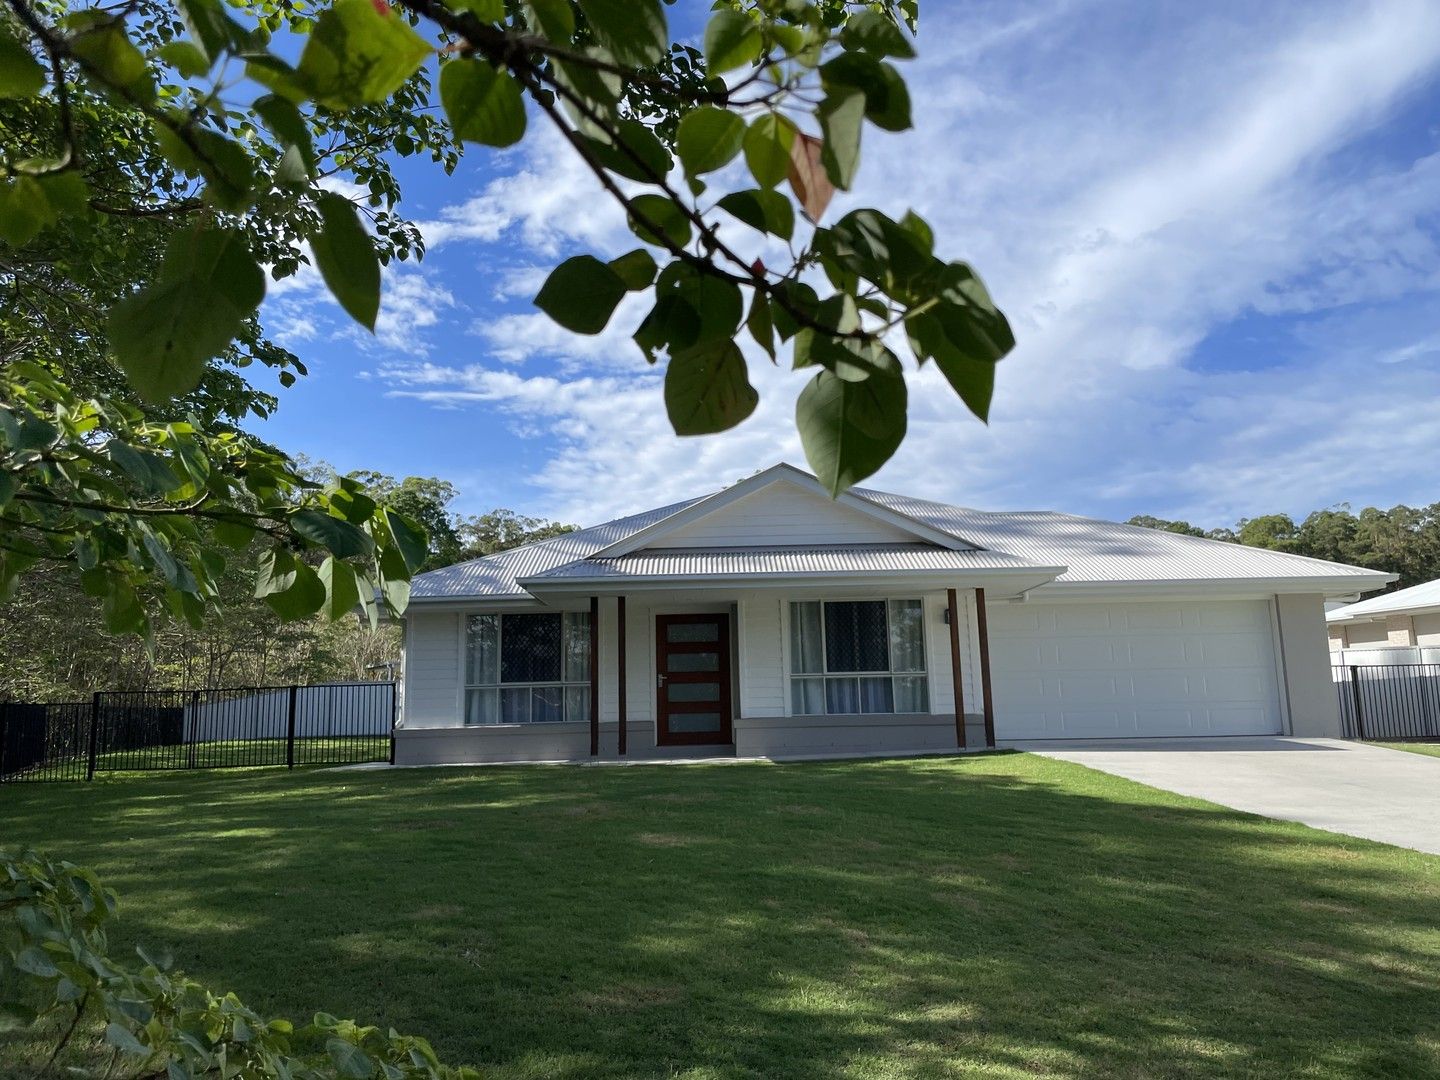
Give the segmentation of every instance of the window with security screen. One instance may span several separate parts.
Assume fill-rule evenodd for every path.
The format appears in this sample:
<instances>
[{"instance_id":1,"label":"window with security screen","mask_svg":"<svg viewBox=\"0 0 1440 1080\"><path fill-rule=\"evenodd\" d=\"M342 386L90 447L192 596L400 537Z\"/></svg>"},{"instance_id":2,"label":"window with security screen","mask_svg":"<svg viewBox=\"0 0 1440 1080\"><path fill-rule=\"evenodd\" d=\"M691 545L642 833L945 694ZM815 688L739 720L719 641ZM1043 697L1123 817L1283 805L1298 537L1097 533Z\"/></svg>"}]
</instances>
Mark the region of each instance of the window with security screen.
<instances>
[{"instance_id":1,"label":"window with security screen","mask_svg":"<svg viewBox=\"0 0 1440 1080\"><path fill-rule=\"evenodd\" d=\"M487 614L470 616L467 625L465 687L465 723L469 725L521 724L586 720L589 714L589 612Z\"/></svg>"},{"instance_id":2,"label":"window with security screen","mask_svg":"<svg viewBox=\"0 0 1440 1080\"><path fill-rule=\"evenodd\" d=\"M924 645L923 604L917 599L853 601L797 601L790 604L790 681L792 714L916 713L929 711Z\"/></svg>"}]
</instances>

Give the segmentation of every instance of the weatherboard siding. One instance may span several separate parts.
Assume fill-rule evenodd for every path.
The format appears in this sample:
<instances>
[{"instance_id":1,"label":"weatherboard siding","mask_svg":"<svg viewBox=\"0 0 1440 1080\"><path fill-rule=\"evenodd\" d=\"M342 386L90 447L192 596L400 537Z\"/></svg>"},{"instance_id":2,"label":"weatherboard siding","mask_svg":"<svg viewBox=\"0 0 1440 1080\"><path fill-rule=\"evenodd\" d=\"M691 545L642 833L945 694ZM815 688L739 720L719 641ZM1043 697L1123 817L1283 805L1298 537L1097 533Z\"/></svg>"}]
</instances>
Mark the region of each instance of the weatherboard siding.
<instances>
[{"instance_id":1,"label":"weatherboard siding","mask_svg":"<svg viewBox=\"0 0 1440 1080\"><path fill-rule=\"evenodd\" d=\"M408 728L458 726L462 721L459 711L460 689L460 649L461 615L453 612L436 613L414 612L407 619L404 659L403 723Z\"/></svg>"},{"instance_id":2,"label":"weatherboard siding","mask_svg":"<svg viewBox=\"0 0 1440 1080\"><path fill-rule=\"evenodd\" d=\"M912 543L918 539L914 534L786 483L760 490L691 523L656 537L653 548L718 548L810 545Z\"/></svg>"}]
</instances>

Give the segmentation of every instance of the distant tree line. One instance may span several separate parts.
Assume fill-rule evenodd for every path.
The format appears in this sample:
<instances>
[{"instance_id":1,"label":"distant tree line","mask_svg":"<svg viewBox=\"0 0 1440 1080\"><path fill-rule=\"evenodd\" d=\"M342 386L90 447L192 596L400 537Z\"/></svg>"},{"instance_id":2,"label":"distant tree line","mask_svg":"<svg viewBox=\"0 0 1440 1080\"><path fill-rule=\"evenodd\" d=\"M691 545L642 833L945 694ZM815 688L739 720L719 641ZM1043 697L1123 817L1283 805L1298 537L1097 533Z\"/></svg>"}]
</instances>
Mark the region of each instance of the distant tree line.
<instances>
[{"instance_id":1,"label":"distant tree line","mask_svg":"<svg viewBox=\"0 0 1440 1080\"><path fill-rule=\"evenodd\" d=\"M1131 518L1128 524L1285 552L1397 573L1401 577L1391 588L1398 589L1440 578L1440 503L1418 508L1398 505L1388 510L1368 507L1355 514L1347 504L1312 512L1298 523L1287 514L1269 514L1240 520L1233 528L1202 529L1186 521L1173 521L1142 514Z\"/></svg>"},{"instance_id":2,"label":"distant tree line","mask_svg":"<svg viewBox=\"0 0 1440 1080\"><path fill-rule=\"evenodd\" d=\"M285 622L264 600L255 598L255 582L245 559L233 560L219 584L222 600L211 617L198 627L178 616L158 621L152 641L109 633L99 604L85 594L73 575L45 567L23 578L15 596L0 607L0 700L35 701L83 700L96 690L190 688L347 681L389 677L399 656L399 629L388 622L372 626L359 616L332 621L321 614L299 622ZM458 492L447 480L411 476L401 480L371 472L353 474L375 496L424 526L429 536L429 556L422 570L431 570L570 531L575 527L499 509L480 515L461 515L449 509ZM301 470L311 481L324 482L335 477L329 466L302 461Z\"/></svg>"}]
</instances>

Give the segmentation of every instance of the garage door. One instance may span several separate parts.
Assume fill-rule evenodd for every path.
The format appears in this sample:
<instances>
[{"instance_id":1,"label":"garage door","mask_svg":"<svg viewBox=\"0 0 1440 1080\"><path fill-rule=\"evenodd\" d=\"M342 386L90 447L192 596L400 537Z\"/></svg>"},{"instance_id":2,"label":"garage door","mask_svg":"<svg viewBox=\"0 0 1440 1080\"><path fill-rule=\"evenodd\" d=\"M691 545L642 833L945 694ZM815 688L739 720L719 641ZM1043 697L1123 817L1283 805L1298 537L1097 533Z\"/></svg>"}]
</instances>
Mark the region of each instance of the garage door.
<instances>
[{"instance_id":1,"label":"garage door","mask_svg":"<svg viewBox=\"0 0 1440 1080\"><path fill-rule=\"evenodd\" d=\"M997 738L1001 740L1261 734L1280 734L1283 726L1269 601L1108 604L996 604L988 609Z\"/></svg>"}]
</instances>

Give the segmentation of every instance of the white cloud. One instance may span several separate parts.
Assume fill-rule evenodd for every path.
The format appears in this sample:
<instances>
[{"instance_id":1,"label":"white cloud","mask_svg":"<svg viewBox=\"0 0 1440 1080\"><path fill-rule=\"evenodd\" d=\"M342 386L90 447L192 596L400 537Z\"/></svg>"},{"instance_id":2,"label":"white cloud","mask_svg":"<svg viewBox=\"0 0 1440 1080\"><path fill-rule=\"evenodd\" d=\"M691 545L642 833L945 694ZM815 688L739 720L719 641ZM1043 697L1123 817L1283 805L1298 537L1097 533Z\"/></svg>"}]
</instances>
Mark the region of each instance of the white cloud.
<instances>
[{"instance_id":1,"label":"white cloud","mask_svg":"<svg viewBox=\"0 0 1440 1080\"><path fill-rule=\"evenodd\" d=\"M931 369L913 379L907 444L874 482L931 497L988 506L1048 505L1099 512L1185 514L1210 524L1274 508L1301 510L1335 501L1423 497L1436 435L1437 349L1432 326L1440 269L1435 229L1440 193L1440 156L1363 154L1338 166L1335 156L1367 137L1434 75L1440 62L1440 6L1398 0L1382 4L1147 5L1144 21L1120 5L1049 3L927 8L920 61L909 70L918 129L904 136L869 136L856 200L897 212L912 205L932 221L946 255L973 260L1016 325L1020 348L1002 364L991 426L976 424ZM665 422L658 381L627 337L640 311L632 299L604 335L577 339L535 313L488 315L478 305L470 331L489 349L484 362L382 369L395 391L446 406L498 411L521 438L555 443L547 465L528 474L544 511L583 521L705 490L783 458L801 460L791 410L802 376L752 363L763 405L740 429L715 439L677 440ZM558 139L541 133L516 171L424 226L433 247L467 239L505 243L497 296L518 299L540 283L536 268L578 248L617 253L632 245L619 212ZM1266 318L1277 352L1228 357L1212 335L1241 317ZM1406 449L1373 466L1378 429Z\"/></svg>"}]
</instances>

